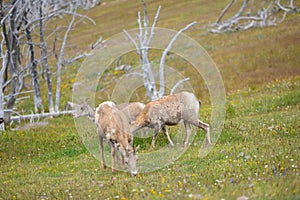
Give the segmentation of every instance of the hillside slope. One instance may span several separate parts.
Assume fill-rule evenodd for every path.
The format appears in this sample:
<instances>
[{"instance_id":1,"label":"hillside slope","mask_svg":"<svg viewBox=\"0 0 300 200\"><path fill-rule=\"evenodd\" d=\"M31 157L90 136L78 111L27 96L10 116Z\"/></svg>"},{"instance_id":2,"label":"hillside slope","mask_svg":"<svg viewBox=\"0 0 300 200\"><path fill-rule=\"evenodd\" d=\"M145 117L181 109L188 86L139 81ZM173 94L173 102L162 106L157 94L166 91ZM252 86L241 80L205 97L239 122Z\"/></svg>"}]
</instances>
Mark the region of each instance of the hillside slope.
<instances>
[{"instance_id":1,"label":"hillside slope","mask_svg":"<svg viewBox=\"0 0 300 200\"><path fill-rule=\"evenodd\" d=\"M206 49L217 65L220 69L227 90L233 90L247 86L249 87L266 82L300 74L300 58L298 55L300 51L300 16L295 14L290 14L284 22L275 27L270 27L262 29L254 29L244 32L239 32L227 34L208 34L205 28L208 24L216 20L220 12L227 3L221 0L213 1L196 0L186 1L162 1L155 0L151 1L147 1L149 19L152 23L158 5L162 6L161 12L157 27L167 28L177 30L182 28L192 21L198 21L197 25L185 33L194 39ZM75 31L71 33L70 43L76 44L76 51L80 51L86 49L87 45L97 40L101 35L106 39L112 35L119 33L124 29L138 28L137 21L137 12L143 10L142 4L138 1L132 1L118 0L104 3L85 13L96 21L97 25L85 24L81 24ZM238 8L242 1L238 1L232 12Z\"/></svg>"}]
</instances>

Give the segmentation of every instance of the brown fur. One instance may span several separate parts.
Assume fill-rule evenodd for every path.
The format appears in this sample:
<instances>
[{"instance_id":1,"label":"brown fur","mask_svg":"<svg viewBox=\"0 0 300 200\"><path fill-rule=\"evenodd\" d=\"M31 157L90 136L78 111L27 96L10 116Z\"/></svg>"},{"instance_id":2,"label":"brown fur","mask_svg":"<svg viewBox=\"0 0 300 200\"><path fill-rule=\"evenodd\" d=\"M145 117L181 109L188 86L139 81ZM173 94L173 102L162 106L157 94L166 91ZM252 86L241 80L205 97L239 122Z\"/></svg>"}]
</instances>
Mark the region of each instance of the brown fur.
<instances>
[{"instance_id":1,"label":"brown fur","mask_svg":"<svg viewBox=\"0 0 300 200\"><path fill-rule=\"evenodd\" d=\"M134 102L130 103L124 103L116 105L116 108L120 110L125 114L128 119L129 124L130 123L134 121L135 121L136 118L141 112L145 106L145 104L138 102ZM70 102L68 102L65 107L65 110L74 110L73 116L76 118L79 117L86 116L93 121L95 121L95 111L92 107L85 103L81 104L77 104Z\"/></svg>"},{"instance_id":2,"label":"brown fur","mask_svg":"<svg viewBox=\"0 0 300 200\"><path fill-rule=\"evenodd\" d=\"M116 106L119 110L120 110L128 117L129 123L130 123L136 120L136 118L142 111L145 106L145 104L138 102L134 102L130 103L123 103Z\"/></svg>"},{"instance_id":3,"label":"brown fur","mask_svg":"<svg viewBox=\"0 0 300 200\"><path fill-rule=\"evenodd\" d=\"M125 159L125 163L127 164L130 171L133 175L137 175L136 163L137 157L136 153L137 149L133 149L132 145L133 141L133 137L130 133L129 127L129 123L127 118L123 112L116 108L116 106L113 102L104 102L97 107L95 114L95 120L100 140L100 148L102 160L102 164L105 169L106 166L104 158L103 143L104 138L108 143L111 149L112 159L112 170L114 171L115 167L115 163L117 156L117 150L120 150L123 159Z\"/></svg>"},{"instance_id":4,"label":"brown fur","mask_svg":"<svg viewBox=\"0 0 300 200\"><path fill-rule=\"evenodd\" d=\"M158 133L161 128L168 139L171 146L173 146L173 142L170 138L165 126L168 125L177 125L181 121L183 121L185 125L187 133L184 141L184 145L186 145L190 136L191 132L190 128L190 124L194 125L206 131L206 138L208 145L210 142L209 125L202 122L198 119L198 112L200 104L198 99L192 93L186 92L182 92L180 93L166 96L154 101L148 103L143 110L136 120L133 124L130 130L133 133L141 128L146 127L154 128L154 133L152 142L151 147L154 148L156 138Z\"/></svg>"}]
</instances>

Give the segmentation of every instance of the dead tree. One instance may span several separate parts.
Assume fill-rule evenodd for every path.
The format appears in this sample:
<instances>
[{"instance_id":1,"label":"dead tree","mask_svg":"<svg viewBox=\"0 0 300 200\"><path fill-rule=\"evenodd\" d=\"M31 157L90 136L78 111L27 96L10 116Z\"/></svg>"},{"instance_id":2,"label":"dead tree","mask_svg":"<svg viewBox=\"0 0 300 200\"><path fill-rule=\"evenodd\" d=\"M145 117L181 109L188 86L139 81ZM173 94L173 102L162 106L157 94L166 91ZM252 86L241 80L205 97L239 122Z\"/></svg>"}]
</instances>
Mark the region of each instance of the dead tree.
<instances>
[{"instance_id":1,"label":"dead tree","mask_svg":"<svg viewBox=\"0 0 300 200\"><path fill-rule=\"evenodd\" d=\"M149 27L148 20L146 2L142 1L144 9L144 18L142 24L142 19L140 11L138 13L138 21L139 29L138 40L138 44L136 41L125 29L124 32L127 36L133 43L135 45L137 54L139 55L139 59L142 69L143 83L148 95L151 100L155 100L161 98L165 94L164 73L164 66L167 55L171 49L173 44L179 36L182 33L188 29L192 26L196 24L196 21L189 24L184 28L181 29L172 39L162 54L160 61L159 68L159 81L160 87L158 90L156 87L156 83L148 56L148 52L150 47L150 44L154 36L155 32L155 28L160 14L161 6L158 7L151 29ZM180 85L183 82L189 80L187 79L180 81ZM179 85L177 84L176 88Z\"/></svg>"},{"instance_id":2,"label":"dead tree","mask_svg":"<svg viewBox=\"0 0 300 200\"><path fill-rule=\"evenodd\" d=\"M0 33L2 34L2 38L0 50L1 54L2 62L2 66L0 72L0 131L4 131L5 130L4 117L4 99L3 86L4 82L3 77L5 76L3 76L5 72L7 65L7 52L5 52L4 48L4 44L5 40L3 34L4 33Z\"/></svg>"},{"instance_id":3,"label":"dead tree","mask_svg":"<svg viewBox=\"0 0 300 200\"><path fill-rule=\"evenodd\" d=\"M44 14L43 10L44 4L43 6L44 2L42 1L40 1L39 8L39 36L40 40L41 58L42 76L45 80L46 78L48 89L47 87L48 93L48 102L49 112L52 113L54 112L54 105L53 101L52 84L51 72L49 68L47 55L47 48L46 43L44 37L44 19L43 21Z\"/></svg>"},{"instance_id":4,"label":"dead tree","mask_svg":"<svg viewBox=\"0 0 300 200\"><path fill-rule=\"evenodd\" d=\"M63 65L67 63L64 57L64 51L67 41L68 34L74 26L75 17L82 19L87 19L94 24L96 23L87 16L79 14L74 11L74 1L68 1L67 7L61 6L67 1L58 1L62 5L56 10L52 7L59 6L58 4L53 5L50 0L18 0L4 1L0 0L0 5L1 41L1 53L2 65L0 73L0 87L1 91L0 104L0 121L5 120L6 122L15 121L18 119L26 119L16 110L16 100L25 100L29 97L23 96L19 98L18 96L29 92L33 92L35 112L42 111L44 107L42 103L41 92L39 86L40 76L46 77L48 88L48 92L49 113L31 115L31 119L38 118L45 116L57 115L54 111L52 88L51 72L49 68L47 59L50 55L47 50L47 39L50 39L49 35L45 36L44 28L45 22L61 15L73 15L73 19L66 32L59 57L58 68L58 91L56 91L56 100L58 96L56 107L58 112L61 79L60 74ZM31 75L31 81L33 90L24 91L25 77ZM75 3L75 8L85 2L94 2L88 6L96 5L97 0L89 0L83 1L77 0ZM67 62L72 62L88 55L78 55L74 58ZM33 30L35 33L38 28L39 38L33 37ZM39 46L42 54L40 59L36 51ZM41 73L37 70L41 66ZM11 116L13 112L17 116Z\"/></svg>"},{"instance_id":5,"label":"dead tree","mask_svg":"<svg viewBox=\"0 0 300 200\"><path fill-rule=\"evenodd\" d=\"M10 91L6 103L6 110L12 110L14 106L17 95L16 95L19 91L19 75L20 53L20 44L18 39L19 35L19 28L20 22L18 19L18 10L20 5L18 4L17 0L12 0L10 4L10 8L7 14L4 14L5 11L3 6L3 2L1 1L2 15L1 22L2 29L3 35L5 39L7 51L7 69L4 70L9 70L10 75L11 79L9 80L10 87ZM11 112L5 112L4 117L5 121L10 121ZM4 87L5 91L7 84L7 80ZM7 26L5 23L6 20L9 25ZM8 30L5 28L8 27Z\"/></svg>"},{"instance_id":6,"label":"dead tree","mask_svg":"<svg viewBox=\"0 0 300 200\"><path fill-rule=\"evenodd\" d=\"M60 99L61 81L61 72L63 63L65 48L68 36L73 26L74 22L76 18L76 16L74 13L73 16L71 22L70 22L68 27L65 33L63 41L61 48L60 55L58 59L57 68L57 79L56 88L55 105L55 111L58 112L59 110ZM75 14L77 10L77 2L75 8L74 12Z\"/></svg>"},{"instance_id":7,"label":"dead tree","mask_svg":"<svg viewBox=\"0 0 300 200\"><path fill-rule=\"evenodd\" d=\"M30 57L30 69L32 86L34 90L34 108L35 112L38 112L39 107L43 113L44 112L44 108L42 102L41 94L40 92L39 79L37 69L37 62L35 58L35 56L33 42L31 34L30 26L28 26L28 20L27 15L29 11L30 13L30 8L27 8L27 9L24 14L24 19L23 17L25 28L25 32L27 39Z\"/></svg>"},{"instance_id":8,"label":"dead tree","mask_svg":"<svg viewBox=\"0 0 300 200\"><path fill-rule=\"evenodd\" d=\"M244 0L243 4L235 15L225 20L222 20L224 16L231 7L234 4L235 0L231 0L229 4L225 6L221 13L217 19L216 22L209 25L209 32L214 33L220 33L238 31L243 30L247 30L253 28L261 28L269 26L275 26L279 23L283 22L285 18L287 13L299 12L299 8L293 5L293 0L289 0L289 5L281 5L280 0L274 0L269 2L267 6L259 9L255 12L252 12L253 9L248 7L249 0ZM284 12L280 20L278 17L277 13L281 11ZM246 11L247 7L250 10Z\"/></svg>"}]
</instances>

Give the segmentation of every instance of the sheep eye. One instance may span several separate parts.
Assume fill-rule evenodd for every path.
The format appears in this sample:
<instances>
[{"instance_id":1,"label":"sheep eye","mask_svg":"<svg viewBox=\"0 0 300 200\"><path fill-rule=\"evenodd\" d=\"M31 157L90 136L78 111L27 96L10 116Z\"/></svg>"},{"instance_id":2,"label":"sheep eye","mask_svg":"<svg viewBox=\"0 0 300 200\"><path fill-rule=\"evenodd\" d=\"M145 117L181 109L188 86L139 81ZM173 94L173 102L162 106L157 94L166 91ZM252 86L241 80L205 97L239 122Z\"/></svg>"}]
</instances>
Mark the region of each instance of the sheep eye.
<instances>
[{"instance_id":1,"label":"sheep eye","mask_svg":"<svg viewBox=\"0 0 300 200\"><path fill-rule=\"evenodd\" d=\"M112 139L110 139L110 142L115 145L119 144L117 143L116 142L116 141Z\"/></svg>"}]
</instances>

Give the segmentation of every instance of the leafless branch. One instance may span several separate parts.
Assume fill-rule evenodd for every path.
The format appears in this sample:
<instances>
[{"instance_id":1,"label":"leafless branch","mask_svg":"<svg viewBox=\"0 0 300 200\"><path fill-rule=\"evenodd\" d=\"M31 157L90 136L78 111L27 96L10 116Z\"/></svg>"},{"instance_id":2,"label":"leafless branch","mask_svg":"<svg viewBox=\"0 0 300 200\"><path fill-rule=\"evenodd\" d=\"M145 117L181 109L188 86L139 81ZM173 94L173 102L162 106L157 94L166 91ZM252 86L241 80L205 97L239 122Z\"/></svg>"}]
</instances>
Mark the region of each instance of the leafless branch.
<instances>
[{"instance_id":1,"label":"leafless branch","mask_svg":"<svg viewBox=\"0 0 300 200\"><path fill-rule=\"evenodd\" d=\"M136 42L128 32L124 29L123 31L126 35L131 41L135 46L136 48L137 54L140 55L141 54L140 49L137 43Z\"/></svg>"},{"instance_id":2,"label":"leafless branch","mask_svg":"<svg viewBox=\"0 0 300 200\"><path fill-rule=\"evenodd\" d=\"M138 14L138 18L137 22L138 22L140 32L139 37L140 42L141 46L141 49L143 49L143 39L142 38L143 34L143 30L141 20L141 15L139 11Z\"/></svg>"},{"instance_id":3,"label":"leafless branch","mask_svg":"<svg viewBox=\"0 0 300 200\"><path fill-rule=\"evenodd\" d=\"M222 11L215 23L218 24L228 10L232 5L233 4L235 0L231 0L231 1Z\"/></svg>"},{"instance_id":4,"label":"leafless branch","mask_svg":"<svg viewBox=\"0 0 300 200\"><path fill-rule=\"evenodd\" d=\"M144 0L142 0L142 1L144 8L144 39L143 44L144 42L145 46L147 46L146 42L148 38L148 22L147 11L146 2L145 4Z\"/></svg>"},{"instance_id":5,"label":"leafless branch","mask_svg":"<svg viewBox=\"0 0 300 200\"><path fill-rule=\"evenodd\" d=\"M248 12L246 15L242 15L248 4L249 0L244 0L243 4L240 8L238 12L232 17L226 20L220 21L234 2L234 0L231 1L222 11L216 22L210 25L211 28L208 30L212 33L219 33L235 31L240 30L245 30L256 27L276 26L278 21L280 24L285 18L287 14L291 12L297 11L293 4L293 0L289 0L289 5L283 6L280 2L280 0L275 0L271 1L266 8L261 8L255 13ZM276 17L271 14L274 14L274 8L276 8L280 11L281 10L285 12L282 17L279 21Z\"/></svg>"},{"instance_id":6,"label":"leafless branch","mask_svg":"<svg viewBox=\"0 0 300 200\"><path fill-rule=\"evenodd\" d=\"M133 72L129 73L125 76L138 76L143 77L143 73Z\"/></svg>"},{"instance_id":7,"label":"leafless branch","mask_svg":"<svg viewBox=\"0 0 300 200\"><path fill-rule=\"evenodd\" d=\"M96 25L96 22L91 18L85 15L80 14L76 12L63 11L62 14L67 14L77 17L83 18L88 20L92 23L94 24L92 25Z\"/></svg>"},{"instance_id":8,"label":"leafless branch","mask_svg":"<svg viewBox=\"0 0 300 200\"><path fill-rule=\"evenodd\" d=\"M64 35L64 38L62 43L60 55L58 59L57 70L57 79L56 90L55 105L55 109L58 113L59 109L60 99L61 75L61 71L63 63L65 47L67 42L68 35L72 28L76 18L76 15L74 14L70 23L69 24L67 29ZM75 12L73 13L76 13L77 9L77 4L76 2Z\"/></svg>"},{"instance_id":9,"label":"leafless branch","mask_svg":"<svg viewBox=\"0 0 300 200\"><path fill-rule=\"evenodd\" d=\"M18 4L20 0L17 0L13 5L7 14L2 18L1 23L2 24L3 24L5 20L9 17L15 8Z\"/></svg>"},{"instance_id":10,"label":"leafless branch","mask_svg":"<svg viewBox=\"0 0 300 200\"><path fill-rule=\"evenodd\" d=\"M151 30L150 36L147 42L147 46L149 46L152 40L155 33L154 34L155 28L157 23L161 8L161 6L159 6L156 13L154 20L152 25Z\"/></svg>"},{"instance_id":11,"label":"leafless branch","mask_svg":"<svg viewBox=\"0 0 300 200\"><path fill-rule=\"evenodd\" d=\"M75 62L80 59L85 58L91 55L92 54L84 53L82 54L81 54L71 59L65 59L64 65L65 64L71 64L71 63Z\"/></svg>"},{"instance_id":12,"label":"leafless branch","mask_svg":"<svg viewBox=\"0 0 300 200\"><path fill-rule=\"evenodd\" d=\"M177 88L178 87L183 83L189 80L190 80L190 78L186 78L184 79L183 79L177 82L172 88L170 92L170 94L173 94Z\"/></svg>"},{"instance_id":13,"label":"leafless branch","mask_svg":"<svg viewBox=\"0 0 300 200\"><path fill-rule=\"evenodd\" d=\"M183 28L179 31L177 33L172 39L165 50L164 51L161 58L160 63L159 76L160 74L160 87L159 94L162 96L164 93L164 65L166 57L166 56L170 50L172 46L177 39L180 35L181 34L188 29L197 23L197 22L193 21L195 22L193 22L189 24L185 27Z\"/></svg>"},{"instance_id":14,"label":"leafless branch","mask_svg":"<svg viewBox=\"0 0 300 200\"><path fill-rule=\"evenodd\" d=\"M90 44L90 49L94 49L101 45L103 45L104 42L102 36L100 36L98 40L94 43Z\"/></svg>"},{"instance_id":15,"label":"leafless branch","mask_svg":"<svg viewBox=\"0 0 300 200\"><path fill-rule=\"evenodd\" d=\"M286 12L291 12L291 9L288 8L283 6L280 4L280 0L276 0L275 4L280 8L278 9L280 9Z\"/></svg>"},{"instance_id":16,"label":"leafless branch","mask_svg":"<svg viewBox=\"0 0 300 200\"><path fill-rule=\"evenodd\" d=\"M240 17L241 15L244 11L248 4L249 0L244 0L243 4L238 12L239 13L235 13L237 14L233 16L233 19Z\"/></svg>"}]
</instances>

